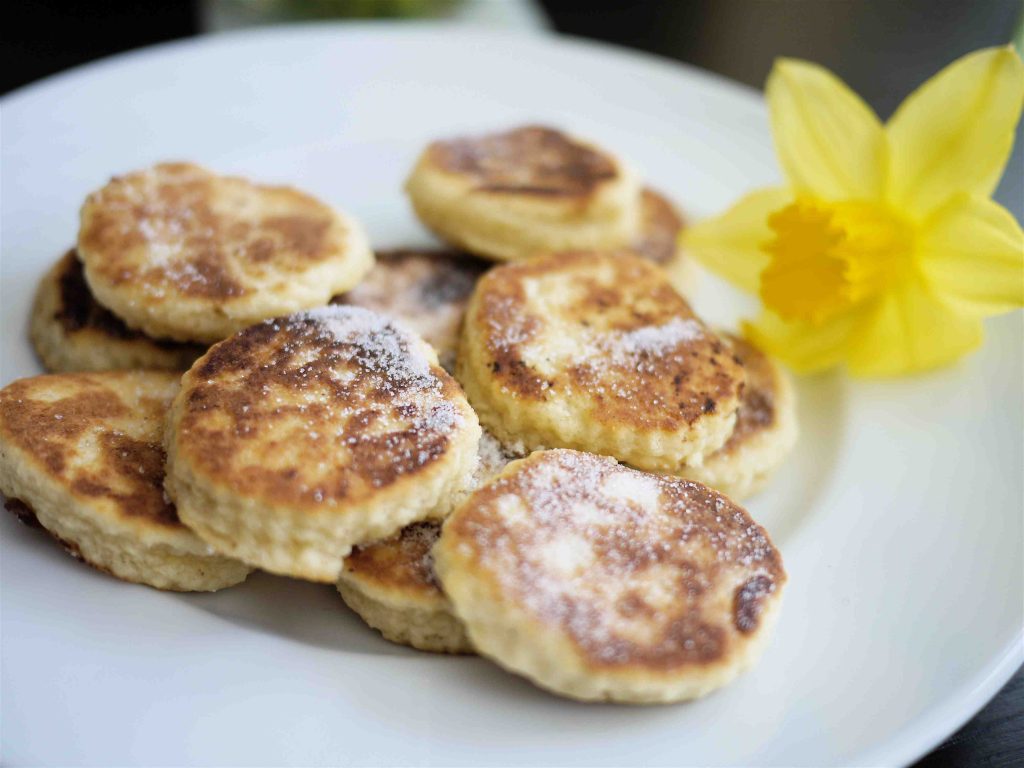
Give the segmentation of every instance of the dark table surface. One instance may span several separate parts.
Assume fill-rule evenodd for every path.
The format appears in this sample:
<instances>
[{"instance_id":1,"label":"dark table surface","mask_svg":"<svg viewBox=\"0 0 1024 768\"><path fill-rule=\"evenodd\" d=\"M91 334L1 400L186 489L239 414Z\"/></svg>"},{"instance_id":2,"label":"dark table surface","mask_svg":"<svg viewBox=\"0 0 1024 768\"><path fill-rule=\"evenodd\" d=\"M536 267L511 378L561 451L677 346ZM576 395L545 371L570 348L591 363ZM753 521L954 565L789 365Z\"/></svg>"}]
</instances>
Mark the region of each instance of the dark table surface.
<instances>
[{"instance_id":1,"label":"dark table surface","mask_svg":"<svg viewBox=\"0 0 1024 768\"><path fill-rule=\"evenodd\" d=\"M914 768L947 768L981 766L993 768L1019 768L1024 765L1024 669L1019 669L998 695L968 723L929 754L914 764Z\"/></svg>"},{"instance_id":2,"label":"dark table surface","mask_svg":"<svg viewBox=\"0 0 1024 768\"><path fill-rule=\"evenodd\" d=\"M865 37L872 40L871 55L876 62L885 60L887 48L914 51L914 65L900 68L912 84L938 68L931 60L944 63L969 50L1006 41L1021 10L1020 0L987 0L969 5L956 0L836 0L824 4L801 0L650 0L621 4L620 9L596 14L591 0L541 0L557 30L602 39L678 58L756 85L762 81L774 54L799 55L819 61L843 74L884 117L909 89L901 84L870 92L872 83L878 83L872 63L859 55ZM0 39L0 94L39 78L103 56L157 42L198 33L198 10L189 3L139 3L134 0L109 0L103 3L66 3L38 0L30 3L3 3ZM1002 691L959 731L915 764L915 768L1024 767L1024 670L1019 670ZM1019 145L997 197L1020 218L1024 165ZM757 34L740 46L734 38L756 28ZM721 51L743 51L742 55L722 56ZM850 39L845 47L836 42Z\"/></svg>"}]
</instances>

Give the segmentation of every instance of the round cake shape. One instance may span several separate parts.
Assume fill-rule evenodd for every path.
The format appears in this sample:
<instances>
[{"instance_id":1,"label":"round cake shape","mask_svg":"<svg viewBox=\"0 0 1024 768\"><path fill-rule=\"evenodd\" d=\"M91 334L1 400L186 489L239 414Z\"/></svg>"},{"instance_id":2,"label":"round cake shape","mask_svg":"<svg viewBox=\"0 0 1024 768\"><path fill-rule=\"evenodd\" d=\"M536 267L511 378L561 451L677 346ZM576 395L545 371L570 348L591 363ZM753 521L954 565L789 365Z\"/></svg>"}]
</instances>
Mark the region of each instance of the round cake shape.
<instances>
[{"instance_id":1,"label":"round cake shape","mask_svg":"<svg viewBox=\"0 0 1024 768\"><path fill-rule=\"evenodd\" d=\"M348 216L291 187L259 185L241 178L221 176L189 163L167 163L112 179L106 186L88 196L81 210L78 249L93 296L128 324L154 337L213 343L259 320L325 304L332 296L354 286L372 266L373 257L361 226Z\"/></svg>"},{"instance_id":2,"label":"round cake shape","mask_svg":"<svg viewBox=\"0 0 1024 768\"><path fill-rule=\"evenodd\" d=\"M542 451L510 464L496 479L476 491L445 523L433 553L436 572L476 651L545 688L576 699L652 703L693 699L727 683L756 660L775 621L786 577L780 556L763 529L729 499L699 483L632 470L607 457L567 450Z\"/></svg>"},{"instance_id":3,"label":"round cake shape","mask_svg":"<svg viewBox=\"0 0 1024 768\"><path fill-rule=\"evenodd\" d=\"M577 248L616 248L626 245L636 233L639 221L639 184L632 170L612 154L548 126L526 126L499 133L437 141L427 146L406 183L406 190L419 219L443 240L476 255L500 261L513 261L528 258L538 253Z\"/></svg>"},{"instance_id":4,"label":"round cake shape","mask_svg":"<svg viewBox=\"0 0 1024 768\"><path fill-rule=\"evenodd\" d=\"M357 307L329 306L253 325L215 346L186 373L170 414L167 438L168 468L167 489L187 525L218 550L269 571L316 581L335 582L353 545L386 537L413 521L445 517L458 490L471 480L480 432L478 421L457 383L437 363L436 354L420 337L382 315Z\"/></svg>"},{"instance_id":5,"label":"round cake shape","mask_svg":"<svg viewBox=\"0 0 1024 768\"><path fill-rule=\"evenodd\" d=\"M687 463L693 465L723 445L733 428L744 379L743 369L727 344L701 322L656 266L632 254L569 252L493 268L479 282L467 309L456 372L483 424L503 443L529 449L565 447L610 455L643 469L672 472Z\"/></svg>"},{"instance_id":6,"label":"round cake shape","mask_svg":"<svg viewBox=\"0 0 1024 768\"><path fill-rule=\"evenodd\" d=\"M115 371L47 375L18 380L0 390L0 490L8 499L8 506L27 521L37 521L76 557L123 580L179 591L216 590L243 581L251 569L240 562L217 554L182 524L174 507L163 494L164 453L161 441L167 408L178 387L178 374L152 371Z\"/></svg>"}]
</instances>

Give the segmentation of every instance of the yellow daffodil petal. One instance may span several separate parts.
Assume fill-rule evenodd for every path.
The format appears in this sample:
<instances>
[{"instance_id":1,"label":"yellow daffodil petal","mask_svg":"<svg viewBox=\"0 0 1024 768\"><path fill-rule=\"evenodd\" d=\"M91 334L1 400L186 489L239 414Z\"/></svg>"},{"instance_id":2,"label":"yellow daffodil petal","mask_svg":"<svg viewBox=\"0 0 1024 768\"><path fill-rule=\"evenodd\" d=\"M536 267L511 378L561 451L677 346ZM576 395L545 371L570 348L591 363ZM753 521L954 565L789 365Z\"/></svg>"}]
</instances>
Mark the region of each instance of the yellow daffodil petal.
<instances>
[{"instance_id":1,"label":"yellow daffodil petal","mask_svg":"<svg viewBox=\"0 0 1024 768\"><path fill-rule=\"evenodd\" d=\"M964 312L983 316L1007 311L1024 305L1024 233L1011 214L994 201L960 194L932 215L921 233L918 264L931 289L952 306Z\"/></svg>"},{"instance_id":2,"label":"yellow daffodil petal","mask_svg":"<svg viewBox=\"0 0 1024 768\"><path fill-rule=\"evenodd\" d=\"M851 336L860 321L860 313L854 310L832 318L820 324L798 321L787 321L766 309L756 321L743 323L744 335L760 348L781 360L798 373L811 373L832 367L844 360L847 354Z\"/></svg>"},{"instance_id":3,"label":"yellow daffodil petal","mask_svg":"<svg viewBox=\"0 0 1024 768\"><path fill-rule=\"evenodd\" d=\"M979 318L959 313L935 297L920 280L910 279L904 281L874 302L852 337L847 362L849 371L855 376L891 376L915 373L948 364L978 347L982 339L982 326Z\"/></svg>"},{"instance_id":4,"label":"yellow daffodil petal","mask_svg":"<svg viewBox=\"0 0 1024 768\"><path fill-rule=\"evenodd\" d=\"M920 219L939 207L958 191L988 197L996 187L1011 151L1015 129L1024 100L1024 64L1011 46L981 50L959 59L926 82L904 101L886 127L891 155L889 201L908 215Z\"/></svg>"},{"instance_id":5,"label":"yellow daffodil petal","mask_svg":"<svg viewBox=\"0 0 1024 768\"><path fill-rule=\"evenodd\" d=\"M887 170L887 152L885 132L875 113L837 77L823 67L799 60L781 59L775 64L765 86L777 154L787 179L797 192L828 200L855 199L876 199L882 197Z\"/></svg>"},{"instance_id":6,"label":"yellow daffodil petal","mask_svg":"<svg viewBox=\"0 0 1024 768\"><path fill-rule=\"evenodd\" d=\"M767 188L750 193L722 215L702 221L683 231L682 244L702 264L744 290L755 294L759 289L760 274L768 262L768 256L760 246L772 237L767 221L772 212L785 206L791 201L791 194L786 190L778 188Z\"/></svg>"}]
</instances>

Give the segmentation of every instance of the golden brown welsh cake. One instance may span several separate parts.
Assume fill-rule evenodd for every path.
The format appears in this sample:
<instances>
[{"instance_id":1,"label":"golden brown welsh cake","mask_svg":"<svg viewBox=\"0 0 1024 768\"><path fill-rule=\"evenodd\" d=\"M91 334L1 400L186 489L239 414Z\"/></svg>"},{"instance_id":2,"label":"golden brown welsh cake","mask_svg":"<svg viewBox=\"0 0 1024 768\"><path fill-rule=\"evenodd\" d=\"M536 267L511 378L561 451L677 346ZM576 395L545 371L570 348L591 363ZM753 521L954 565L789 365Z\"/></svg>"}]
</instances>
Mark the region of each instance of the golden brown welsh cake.
<instances>
[{"instance_id":1,"label":"golden brown welsh cake","mask_svg":"<svg viewBox=\"0 0 1024 768\"><path fill-rule=\"evenodd\" d=\"M640 468L655 471L676 471L685 463L698 466L702 458L722 446L732 431L743 385L744 371L727 344L696 317L686 302L672 287L661 270L635 255L579 252L558 254L494 268L479 281L466 314L456 373L484 426L506 445L521 444L523 448L566 447L610 455Z\"/></svg>"},{"instance_id":2,"label":"golden brown welsh cake","mask_svg":"<svg viewBox=\"0 0 1024 768\"><path fill-rule=\"evenodd\" d=\"M480 425L457 383L437 363L436 354L422 339L382 315L357 307L329 306L254 325L213 347L184 377L171 411L167 435L168 473L166 485L183 521L217 550L269 571L316 581L335 582L353 545L386 537L412 522L445 517L458 491L469 483L475 464Z\"/></svg>"},{"instance_id":3,"label":"golden brown welsh cake","mask_svg":"<svg viewBox=\"0 0 1024 768\"><path fill-rule=\"evenodd\" d=\"M34 303L30 324L30 336L37 353L47 370L55 372L143 369L185 370L204 352L204 346L151 338L126 326L122 320L96 302L85 280L81 264L73 248L63 256L41 280Z\"/></svg>"},{"instance_id":4,"label":"golden brown welsh cake","mask_svg":"<svg viewBox=\"0 0 1024 768\"><path fill-rule=\"evenodd\" d=\"M373 258L360 224L311 196L290 187L258 185L240 178L219 176L199 166L185 163L167 163L112 179L106 186L88 196L83 206L77 247L89 285L97 300L133 327L155 337L211 343L262 319L324 304L334 295L354 286L371 267Z\"/></svg>"},{"instance_id":5,"label":"golden brown welsh cake","mask_svg":"<svg viewBox=\"0 0 1024 768\"><path fill-rule=\"evenodd\" d=\"M774 623L786 577L780 556L763 529L729 499L701 484L626 468L612 459L568 450L553 450L511 463L498 477L471 495L447 520L433 552L436 572L476 651L549 690L577 699L634 702L671 702L701 696L728 682L755 661Z\"/></svg>"},{"instance_id":6,"label":"golden brown welsh cake","mask_svg":"<svg viewBox=\"0 0 1024 768\"><path fill-rule=\"evenodd\" d=\"M216 590L245 580L249 567L216 553L184 526L163 491L164 455L161 440L166 409L178 387L178 374L156 372L113 372L48 375L19 380L0 390L0 490L9 498L9 505L29 520L33 516L76 557L121 579L171 590Z\"/></svg>"},{"instance_id":7,"label":"golden brown welsh cake","mask_svg":"<svg viewBox=\"0 0 1024 768\"><path fill-rule=\"evenodd\" d=\"M734 429L726 443L717 451L706 457L701 467L683 467L679 474L714 487L734 499L743 499L761 490L768 479L788 455L796 443L798 432L795 397L790 379L777 363L748 341L730 334L724 334L727 340L742 363L746 374L746 382Z\"/></svg>"},{"instance_id":8,"label":"golden brown welsh cake","mask_svg":"<svg viewBox=\"0 0 1024 768\"><path fill-rule=\"evenodd\" d=\"M477 280L490 265L473 257L455 251L430 249L398 249L377 252L375 266L362 282L346 293L334 298L331 302L364 307L402 320L436 349L442 368L453 370L461 323L469 297Z\"/></svg>"},{"instance_id":9,"label":"golden brown welsh cake","mask_svg":"<svg viewBox=\"0 0 1024 768\"><path fill-rule=\"evenodd\" d=\"M620 160L601 149L549 127L527 126L505 132L433 142L423 153L405 185L415 211L423 223L445 241L479 256L504 261L521 260L539 253L581 248L602 249L624 247L636 233L639 220L639 185L633 172Z\"/></svg>"},{"instance_id":10,"label":"golden brown welsh cake","mask_svg":"<svg viewBox=\"0 0 1024 768\"><path fill-rule=\"evenodd\" d=\"M434 575L431 550L440 533L440 521L413 523L387 539L356 547L345 561L338 588L346 603L388 640L428 651L456 653L468 653L472 650L461 623L455 616ZM466 489L467 493L489 480L516 457L484 431L478 448L479 460L471 485Z\"/></svg>"}]
</instances>

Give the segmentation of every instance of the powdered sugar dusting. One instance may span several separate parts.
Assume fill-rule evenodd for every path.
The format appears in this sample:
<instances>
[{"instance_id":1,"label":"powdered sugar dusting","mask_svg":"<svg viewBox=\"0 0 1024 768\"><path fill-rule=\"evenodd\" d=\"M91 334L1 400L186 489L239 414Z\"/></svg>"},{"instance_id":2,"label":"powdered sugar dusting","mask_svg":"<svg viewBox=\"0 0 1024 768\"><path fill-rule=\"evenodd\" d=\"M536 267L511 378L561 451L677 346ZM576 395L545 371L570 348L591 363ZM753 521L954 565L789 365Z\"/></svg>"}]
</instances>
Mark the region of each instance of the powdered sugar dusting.
<instances>
[{"instance_id":1,"label":"powdered sugar dusting","mask_svg":"<svg viewBox=\"0 0 1024 768\"><path fill-rule=\"evenodd\" d=\"M678 479L647 474L618 465L613 459L565 450L536 453L513 473L487 485L471 509L464 508L454 521L463 553L472 556L481 570L500 585L502 599L516 603L544 622L560 626L589 658L604 665L645 664L659 666L710 662L728 651L727 635L741 630L726 607L752 577L761 578L756 597L768 595L785 579L778 554L762 531L741 508L705 486ZM745 603L744 621L749 623L750 609Z\"/></svg>"},{"instance_id":2,"label":"powdered sugar dusting","mask_svg":"<svg viewBox=\"0 0 1024 768\"><path fill-rule=\"evenodd\" d=\"M406 526L398 536L399 544L402 550L402 557L412 564L412 571L425 586L429 586L439 590L438 583L433 568L432 550L441 533L441 523L436 521L427 521Z\"/></svg>"},{"instance_id":3,"label":"powdered sugar dusting","mask_svg":"<svg viewBox=\"0 0 1024 768\"><path fill-rule=\"evenodd\" d=\"M335 343L349 345L353 351L352 360L364 369L381 374L405 386L420 388L436 387L437 381L430 368L430 362L410 333L393 320L385 316L359 307L329 305L292 316L292 322L314 321L322 331L330 336Z\"/></svg>"},{"instance_id":4,"label":"powdered sugar dusting","mask_svg":"<svg viewBox=\"0 0 1024 768\"><path fill-rule=\"evenodd\" d=\"M619 366L645 374L655 374L658 364L666 361L684 358L688 345L705 337L705 330L700 321L690 318L676 317L661 325L648 325L628 330L615 329L603 331L592 330L581 335L575 344L567 347L572 350L567 363L583 367L597 373L610 365Z\"/></svg>"},{"instance_id":5,"label":"powdered sugar dusting","mask_svg":"<svg viewBox=\"0 0 1024 768\"><path fill-rule=\"evenodd\" d=\"M507 351L526 343L534 337L536 329L536 323L531 321L521 310L519 303L512 296L496 295L489 295L487 323L490 344L497 349Z\"/></svg>"},{"instance_id":6,"label":"powdered sugar dusting","mask_svg":"<svg viewBox=\"0 0 1024 768\"><path fill-rule=\"evenodd\" d=\"M700 320L659 271L641 259L621 254L560 253L524 264L505 265L492 270L479 282L467 327L476 373L501 389L499 397L524 397L527 409L542 400L550 410L562 406L568 418L596 421L596 426L629 424L643 430L678 433L682 439L657 446L664 464L680 464L703 453L703 442L712 442L735 409L741 393L743 372L729 349ZM549 435L549 442L565 442Z\"/></svg>"},{"instance_id":7,"label":"powdered sugar dusting","mask_svg":"<svg viewBox=\"0 0 1024 768\"><path fill-rule=\"evenodd\" d=\"M407 526L389 538L357 547L346 561L345 570L351 576L410 589L422 595L432 594L443 599L433 568L432 548L440 536L441 524L437 521L422 521Z\"/></svg>"},{"instance_id":8,"label":"powdered sugar dusting","mask_svg":"<svg viewBox=\"0 0 1024 768\"><path fill-rule=\"evenodd\" d=\"M478 469L476 477L478 486L488 481L501 471L509 462L525 454L523 450L517 450L513 447L506 446L485 429L482 433L478 448Z\"/></svg>"},{"instance_id":9,"label":"powdered sugar dusting","mask_svg":"<svg viewBox=\"0 0 1024 768\"><path fill-rule=\"evenodd\" d=\"M691 318L681 318L677 317L662 325L654 326L644 326L633 330L615 332L602 338L603 344L616 357L636 356L645 354L659 356L667 354L679 346L703 338L704 332L702 324L698 321Z\"/></svg>"},{"instance_id":10,"label":"powdered sugar dusting","mask_svg":"<svg viewBox=\"0 0 1024 768\"><path fill-rule=\"evenodd\" d=\"M542 545L539 557L548 564L560 578L573 578L577 576L585 569L593 565L594 557L594 551L590 544L585 537L571 531L567 531L561 535L551 538Z\"/></svg>"},{"instance_id":11,"label":"powdered sugar dusting","mask_svg":"<svg viewBox=\"0 0 1024 768\"><path fill-rule=\"evenodd\" d=\"M459 253L447 251L402 249L378 252L375 265L365 279L345 294L334 298L331 302L359 306L401 319L436 349L442 365L449 372L453 369L461 324L467 302L478 277L487 268L487 263Z\"/></svg>"},{"instance_id":12,"label":"powdered sugar dusting","mask_svg":"<svg viewBox=\"0 0 1024 768\"><path fill-rule=\"evenodd\" d=\"M130 303L141 290L149 302L191 299L229 301L262 289L273 290L282 278L308 276L326 260L345 256L350 244L350 224L314 198L288 187L259 185L240 178L221 176L189 163L165 163L116 178L88 198L83 211L79 248L92 276L110 282L110 289L126 290L122 300Z\"/></svg>"},{"instance_id":13,"label":"powdered sugar dusting","mask_svg":"<svg viewBox=\"0 0 1024 768\"><path fill-rule=\"evenodd\" d=\"M526 454L525 449L505 445L492 435L487 429L483 429L477 451L477 463L469 483L456 494L453 506L458 506L473 492L492 479L513 460Z\"/></svg>"},{"instance_id":14,"label":"powdered sugar dusting","mask_svg":"<svg viewBox=\"0 0 1024 768\"><path fill-rule=\"evenodd\" d=\"M627 502L631 501L638 504L645 510L655 512L659 501L660 489L657 482L652 476L636 473L617 472L608 476L605 480L602 487L603 492L611 498Z\"/></svg>"},{"instance_id":15,"label":"powdered sugar dusting","mask_svg":"<svg viewBox=\"0 0 1024 768\"><path fill-rule=\"evenodd\" d=\"M453 450L467 450L457 436L470 425L472 414L453 380L436 366L429 346L401 325L374 312L354 307L330 306L254 325L213 348L200 364L183 429L194 428L217 447L206 456L218 476L253 475L260 492L282 502L321 506L353 502L441 461Z\"/></svg>"}]
</instances>

